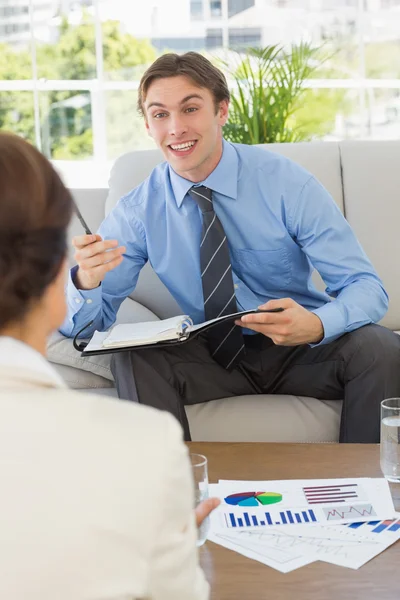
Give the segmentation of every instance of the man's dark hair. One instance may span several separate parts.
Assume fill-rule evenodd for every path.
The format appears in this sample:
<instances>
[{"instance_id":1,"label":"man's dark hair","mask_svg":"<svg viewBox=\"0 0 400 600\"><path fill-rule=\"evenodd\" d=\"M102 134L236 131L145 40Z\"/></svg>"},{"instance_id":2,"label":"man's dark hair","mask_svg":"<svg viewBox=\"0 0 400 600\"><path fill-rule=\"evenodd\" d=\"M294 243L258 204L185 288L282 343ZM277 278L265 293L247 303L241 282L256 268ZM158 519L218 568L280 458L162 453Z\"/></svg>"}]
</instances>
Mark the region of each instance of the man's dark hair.
<instances>
[{"instance_id":1,"label":"man's dark hair","mask_svg":"<svg viewBox=\"0 0 400 600\"><path fill-rule=\"evenodd\" d=\"M230 94L226 79L223 73L201 54L194 52L188 52L181 55L174 53L168 53L158 58L146 71L140 81L138 97L138 110L144 117L144 104L148 90L153 81L159 79L178 76L187 76L193 83L199 87L208 89L212 93L216 109L221 101L230 99Z\"/></svg>"}]
</instances>

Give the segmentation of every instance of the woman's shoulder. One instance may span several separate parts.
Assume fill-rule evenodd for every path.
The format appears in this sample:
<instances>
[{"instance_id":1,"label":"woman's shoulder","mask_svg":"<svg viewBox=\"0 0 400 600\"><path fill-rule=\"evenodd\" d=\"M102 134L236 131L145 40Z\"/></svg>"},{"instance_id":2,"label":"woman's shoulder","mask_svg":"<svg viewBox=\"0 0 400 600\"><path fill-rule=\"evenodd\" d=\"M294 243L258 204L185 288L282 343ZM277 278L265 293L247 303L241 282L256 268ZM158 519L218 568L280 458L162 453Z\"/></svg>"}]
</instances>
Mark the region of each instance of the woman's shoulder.
<instances>
[{"instance_id":1,"label":"woman's shoulder","mask_svg":"<svg viewBox=\"0 0 400 600\"><path fill-rule=\"evenodd\" d=\"M0 387L0 395L7 405L9 419L15 413L22 411L30 421L33 429L38 424L46 428L58 428L60 436L71 436L77 439L90 439L94 443L133 447L134 446L148 447L154 444L172 447L183 445L181 429L177 421L169 413L135 403L114 398L62 388L27 385L18 388Z\"/></svg>"},{"instance_id":2,"label":"woman's shoulder","mask_svg":"<svg viewBox=\"0 0 400 600\"><path fill-rule=\"evenodd\" d=\"M65 401L65 406L66 410L79 414L81 419L85 419L88 423L95 424L99 426L104 425L110 428L118 426L119 430L128 429L132 432L132 428L139 430L150 427L152 431L170 428L175 429L176 420L167 412L159 410L133 402L118 399L110 396L98 395L94 393L86 393L69 389L52 390L51 395L57 395L61 401Z\"/></svg>"}]
</instances>

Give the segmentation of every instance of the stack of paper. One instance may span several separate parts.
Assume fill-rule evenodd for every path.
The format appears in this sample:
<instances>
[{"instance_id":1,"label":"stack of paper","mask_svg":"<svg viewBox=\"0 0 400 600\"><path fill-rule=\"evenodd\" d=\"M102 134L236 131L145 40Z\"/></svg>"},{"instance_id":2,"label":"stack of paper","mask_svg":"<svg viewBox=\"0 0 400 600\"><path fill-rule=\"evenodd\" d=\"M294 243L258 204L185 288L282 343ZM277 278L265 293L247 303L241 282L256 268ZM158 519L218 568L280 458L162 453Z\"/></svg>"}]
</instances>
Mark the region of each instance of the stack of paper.
<instances>
[{"instance_id":1,"label":"stack of paper","mask_svg":"<svg viewBox=\"0 0 400 600\"><path fill-rule=\"evenodd\" d=\"M209 540L256 560L285 573L315 561L319 560L346 567L357 569L380 553L400 538L400 515L395 512L387 480L378 478L356 478L352 479L268 481L234 481L220 480L218 484L210 485L210 495L221 498L221 506L211 514Z\"/></svg>"}]
</instances>

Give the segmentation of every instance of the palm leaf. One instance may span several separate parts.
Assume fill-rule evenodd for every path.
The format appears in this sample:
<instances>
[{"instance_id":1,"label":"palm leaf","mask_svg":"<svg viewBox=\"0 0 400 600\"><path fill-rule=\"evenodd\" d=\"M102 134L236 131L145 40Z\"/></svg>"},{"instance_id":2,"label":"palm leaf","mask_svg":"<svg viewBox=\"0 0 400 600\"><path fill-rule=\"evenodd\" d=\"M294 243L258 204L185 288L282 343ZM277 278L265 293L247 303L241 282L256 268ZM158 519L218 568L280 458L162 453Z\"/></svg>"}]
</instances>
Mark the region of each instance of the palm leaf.
<instances>
[{"instance_id":1,"label":"palm leaf","mask_svg":"<svg viewBox=\"0 0 400 600\"><path fill-rule=\"evenodd\" d=\"M229 120L224 129L224 136L231 141L254 144L301 140L301 132L291 129L288 122L301 104L301 99L304 94L303 84L317 69L318 48L313 48L307 43L302 43L287 50L278 45L271 45L264 48L248 48L245 53L236 53L233 65L227 61L221 61L230 80L234 83L231 95L231 104Z\"/></svg>"}]
</instances>

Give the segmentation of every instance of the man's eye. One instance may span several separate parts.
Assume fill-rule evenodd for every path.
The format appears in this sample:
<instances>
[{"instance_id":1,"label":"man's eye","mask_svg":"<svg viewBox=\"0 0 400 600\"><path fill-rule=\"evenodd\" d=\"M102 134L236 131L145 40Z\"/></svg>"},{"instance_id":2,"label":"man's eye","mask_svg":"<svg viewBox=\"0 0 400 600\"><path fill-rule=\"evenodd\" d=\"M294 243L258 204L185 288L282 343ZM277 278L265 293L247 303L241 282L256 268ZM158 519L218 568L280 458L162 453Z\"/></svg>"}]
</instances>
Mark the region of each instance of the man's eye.
<instances>
[{"instance_id":1,"label":"man's eye","mask_svg":"<svg viewBox=\"0 0 400 600\"><path fill-rule=\"evenodd\" d=\"M194 112L198 110L196 107L189 107L191 108L187 108L186 111L187 112Z\"/></svg>"},{"instance_id":2,"label":"man's eye","mask_svg":"<svg viewBox=\"0 0 400 600\"><path fill-rule=\"evenodd\" d=\"M167 114L165 113L155 113L157 114L153 115L153 118L157 118L156 119L164 117Z\"/></svg>"}]
</instances>

